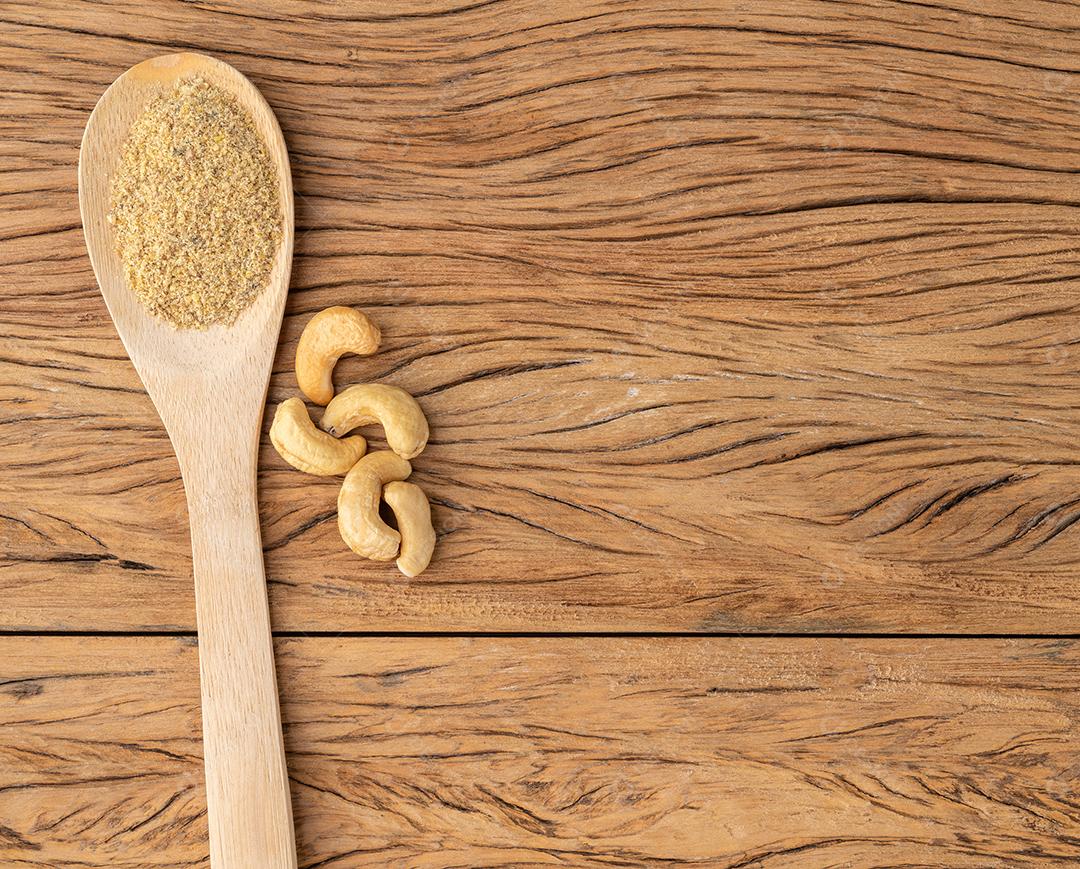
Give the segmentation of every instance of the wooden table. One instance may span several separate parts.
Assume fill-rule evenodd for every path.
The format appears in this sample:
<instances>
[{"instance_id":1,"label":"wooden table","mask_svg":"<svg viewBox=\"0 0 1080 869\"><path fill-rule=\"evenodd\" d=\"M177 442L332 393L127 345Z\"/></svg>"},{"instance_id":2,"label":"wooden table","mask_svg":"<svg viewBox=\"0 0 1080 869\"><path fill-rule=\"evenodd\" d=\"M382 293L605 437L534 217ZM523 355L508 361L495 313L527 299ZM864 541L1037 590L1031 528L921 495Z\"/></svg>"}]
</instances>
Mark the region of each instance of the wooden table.
<instances>
[{"instance_id":1,"label":"wooden table","mask_svg":"<svg viewBox=\"0 0 1080 869\"><path fill-rule=\"evenodd\" d=\"M384 351L340 365L340 382L384 379L418 395L434 431L414 476L432 498L439 541L433 568L415 581L350 555L335 530L336 481L303 476L284 465L263 438L260 503L301 863L307 869L360 867L1039 866L1080 863L1080 7L1066 2L668 2L150 3L0 2L0 865L30 867L208 867L189 547L182 485L167 438L114 332L84 253L74 172L82 128L97 97L130 64L177 48L213 52L252 77L278 113L293 159L298 215L295 271L269 403L297 393L290 362L305 319L328 304L359 305L383 327Z\"/></svg>"}]
</instances>

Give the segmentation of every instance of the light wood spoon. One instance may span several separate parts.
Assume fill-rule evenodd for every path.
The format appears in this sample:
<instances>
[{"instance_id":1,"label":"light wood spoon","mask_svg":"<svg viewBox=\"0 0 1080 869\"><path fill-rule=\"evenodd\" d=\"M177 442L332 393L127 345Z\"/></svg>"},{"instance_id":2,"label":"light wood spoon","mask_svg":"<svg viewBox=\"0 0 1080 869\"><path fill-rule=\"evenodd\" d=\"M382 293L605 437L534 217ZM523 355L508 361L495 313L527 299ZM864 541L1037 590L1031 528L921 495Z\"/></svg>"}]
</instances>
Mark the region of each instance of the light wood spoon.
<instances>
[{"instance_id":1,"label":"light wood spoon","mask_svg":"<svg viewBox=\"0 0 1080 869\"><path fill-rule=\"evenodd\" d=\"M273 112L252 83L230 65L202 55L181 52L142 62L119 77L101 97L86 127L79 160L79 202L90 259L106 303L122 341L166 427L181 468L189 508L200 662L204 753L211 861L213 869L295 869L297 863L278 701L256 495L257 453L261 420L288 287L293 243L293 198L287 150ZM109 222L109 186L130 126L151 98L184 77L196 75L230 92L251 115L277 169L284 220L282 238L268 287L231 327L213 327L205 331L177 330L150 315L127 286Z\"/></svg>"}]
</instances>

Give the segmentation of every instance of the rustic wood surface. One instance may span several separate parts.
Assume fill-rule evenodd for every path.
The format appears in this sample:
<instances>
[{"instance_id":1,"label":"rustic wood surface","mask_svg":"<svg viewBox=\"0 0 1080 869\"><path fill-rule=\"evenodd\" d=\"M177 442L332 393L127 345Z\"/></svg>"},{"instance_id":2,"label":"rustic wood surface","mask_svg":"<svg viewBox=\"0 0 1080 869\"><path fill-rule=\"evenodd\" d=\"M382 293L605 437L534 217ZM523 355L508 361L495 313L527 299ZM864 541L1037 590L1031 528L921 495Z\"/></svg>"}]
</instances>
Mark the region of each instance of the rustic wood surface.
<instances>
[{"instance_id":1,"label":"rustic wood surface","mask_svg":"<svg viewBox=\"0 0 1080 869\"><path fill-rule=\"evenodd\" d=\"M418 394L433 430L414 477L431 496L439 540L431 570L415 581L347 553L334 526L337 483L293 472L262 442L260 512L278 657L301 865L307 869L506 866L973 867L1080 864L1080 767L1076 764L1080 652L1080 7L1071 2L920 2L660 3L427 0L406 3L0 2L0 635L0 730L0 865L30 867L208 867L189 539L180 473L163 429L120 345L90 271L78 218L75 169L83 126L98 95L129 65L178 48L214 53L250 76L276 109L292 156L298 211L294 275L269 401L297 394L290 361L305 319L328 304L357 304L386 336L379 356L343 361L338 383L381 378ZM837 634L835 638L657 637L663 632ZM855 638L853 633L1012 634L1011 638ZM551 632L544 637L422 636L431 632Z\"/></svg>"},{"instance_id":2,"label":"rustic wood surface","mask_svg":"<svg viewBox=\"0 0 1080 869\"><path fill-rule=\"evenodd\" d=\"M1080 617L1079 387L1080 11L1075 4L794 2L786 4L431 2L388 12L383 4L279 3L268 9L229 4L18 2L0 2L0 222L0 369L1 625L17 629L189 629L194 621L182 483L161 426L120 346L89 271L76 206L74 168L80 134L93 102L118 73L142 58L183 47L215 53L253 78L280 116L293 159L298 213L297 259L270 401L296 394L291 357L305 318L330 303L359 304L384 329L384 351L343 364L339 382L380 378L418 394L434 432L416 477L432 498L440 540L434 566L417 582L350 556L334 529L336 483L303 477L264 449L261 509L277 629L950 631L1071 631Z\"/></svg>"},{"instance_id":3,"label":"rustic wood surface","mask_svg":"<svg viewBox=\"0 0 1080 869\"><path fill-rule=\"evenodd\" d=\"M1080 643L1073 641L656 638L642 639L327 638L282 640L278 647L301 867L584 867L1065 866L1080 862L1080 776L1073 729L1080 712ZM0 863L28 867L207 867L198 723L197 650L189 638L0 639L5 671L0 687Z\"/></svg>"}]
</instances>

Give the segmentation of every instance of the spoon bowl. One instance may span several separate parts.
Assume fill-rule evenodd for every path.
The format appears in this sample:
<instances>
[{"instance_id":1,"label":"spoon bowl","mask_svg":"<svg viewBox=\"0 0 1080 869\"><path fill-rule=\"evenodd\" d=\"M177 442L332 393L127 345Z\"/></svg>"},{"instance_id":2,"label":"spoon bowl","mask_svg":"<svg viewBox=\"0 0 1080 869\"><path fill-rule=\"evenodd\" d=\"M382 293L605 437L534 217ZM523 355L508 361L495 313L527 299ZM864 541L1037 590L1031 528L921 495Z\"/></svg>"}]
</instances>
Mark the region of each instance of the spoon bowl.
<instances>
[{"instance_id":1,"label":"spoon bowl","mask_svg":"<svg viewBox=\"0 0 1080 869\"><path fill-rule=\"evenodd\" d=\"M149 59L129 69L108 88L95 107L84 133L79 162L79 200L90 259L107 306L130 357L170 432L179 384L190 386L210 381L215 373L235 374L238 368L257 379L268 380L270 363L276 347L291 268L293 237L293 199L288 154L278 123L269 105L251 82L232 66L202 54L180 53ZM179 80L198 76L232 94L250 117L266 145L278 177L283 226L279 248L267 287L231 326L213 326L205 330L177 329L150 314L128 286L108 216L110 209L110 182L120 163L121 151L131 126L153 98L175 85Z\"/></svg>"},{"instance_id":2,"label":"spoon bowl","mask_svg":"<svg viewBox=\"0 0 1080 869\"><path fill-rule=\"evenodd\" d=\"M254 85L232 66L203 55L181 52L144 61L120 76L101 97L86 126L79 159L79 202L90 260L118 333L164 424L178 458L188 500L199 645L204 753L211 862L214 869L296 869L296 856L276 684L256 495L257 452L262 415L288 287L293 243L293 198L287 149L274 114ZM154 97L172 88L180 79L198 76L230 93L253 120L277 172L282 219L281 239L267 286L232 325L181 331L151 315L128 286L109 220L111 179L118 167L128 130Z\"/></svg>"}]
</instances>

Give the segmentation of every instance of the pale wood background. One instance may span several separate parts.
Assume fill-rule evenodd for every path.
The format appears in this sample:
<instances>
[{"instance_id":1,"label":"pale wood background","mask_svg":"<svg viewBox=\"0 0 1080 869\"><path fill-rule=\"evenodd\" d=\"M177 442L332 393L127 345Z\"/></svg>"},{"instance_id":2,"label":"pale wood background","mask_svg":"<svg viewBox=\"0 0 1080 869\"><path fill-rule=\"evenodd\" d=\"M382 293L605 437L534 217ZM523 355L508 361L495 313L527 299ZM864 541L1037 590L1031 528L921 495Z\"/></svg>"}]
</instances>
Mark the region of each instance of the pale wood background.
<instances>
[{"instance_id":1,"label":"pale wood background","mask_svg":"<svg viewBox=\"0 0 1080 869\"><path fill-rule=\"evenodd\" d=\"M298 475L263 446L260 505L274 626L284 633L415 632L930 634L926 640L779 640L768 649L819 663L814 691L792 692L758 640L635 638L630 654L618 639L509 641L490 638L289 639L282 669L294 773L345 796L294 788L305 866L604 865L1044 865L1077 861L1073 647L941 635L1077 635L1080 614L1080 6L1063 2L610 2L344 3L0 2L0 625L0 680L29 678L43 693L12 693L0 770L0 857L39 866L202 865L193 652L186 637L33 638L36 633L190 633L194 623L186 513L175 458L108 319L85 254L74 193L81 129L99 93L131 63L181 47L213 53L250 75L276 109L291 150L297 196L297 258L270 403L296 393L290 362L304 320L326 304L357 304L379 322L387 341L378 357L344 362L339 381L384 379L417 393L434 431L415 476L432 497L440 544L431 570L416 581L349 555L334 528L335 483ZM412 669L452 656L470 648L439 683L402 679L389 712L362 689L338 698L332 667ZM573 732L575 719L632 744L586 756L573 734L551 737L558 762L540 759L547 738L526 729L531 717ZM430 690L437 704L484 704L448 742L418 716ZM768 690L717 700L698 662ZM927 670L885 684L889 708L867 705L874 666L900 673L925 657ZM116 733L71 767L47 758L102 726ZM615 700L615 659L651 693ZM151 765L124 790L108 777L136 757ZM514 655L515 688L502 691L496 655ZM785 744L788 726L798 735L855 730L843 738ZM47 680L79 669L153 676ZM162 830L144 819L181 791ZM67 802L87 807L81 820L52 825ZM595 786L602 808L564 808ZM127 720L150 695L162 714ZM916 767L936 796L903 777ZM390 722L404 741L379 748ZM673 727L687 737L662 760ZM334 730L300 726L342 715ZM105 771L81 776L88 755Z\"/></svg>"}]
</instances>

